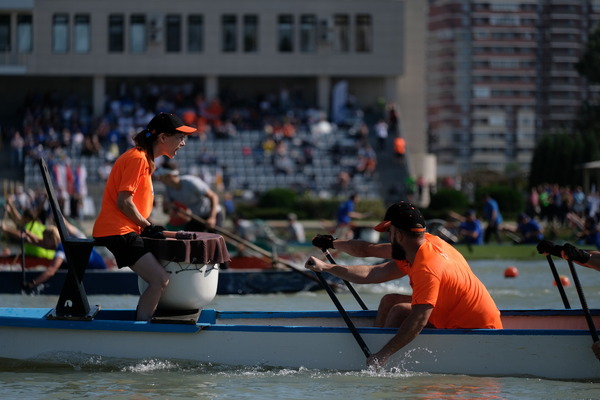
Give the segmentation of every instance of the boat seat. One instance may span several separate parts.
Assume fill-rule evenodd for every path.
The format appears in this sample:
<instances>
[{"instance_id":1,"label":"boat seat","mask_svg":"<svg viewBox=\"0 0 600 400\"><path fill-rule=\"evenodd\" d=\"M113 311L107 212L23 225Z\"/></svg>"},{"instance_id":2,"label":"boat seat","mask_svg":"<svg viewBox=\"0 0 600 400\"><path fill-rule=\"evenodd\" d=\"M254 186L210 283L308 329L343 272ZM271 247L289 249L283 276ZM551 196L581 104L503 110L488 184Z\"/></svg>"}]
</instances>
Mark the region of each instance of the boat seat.
<instances>
[{"instance_id":1,"label":"boat seat","mask_svg":"<svg viewBox=\"0 0 600 400\"><path fill-rule=\"evenodd\" d=\"M64 221L64 217L60 208L46 161L40 157L39 164L41 173L45 186L55 222L63 245L68 268L67 274L56 308L49 314L47 318L56 319L85 320L91 320L99 310L99 306L90 307L83 284L83 277L93 248L96 244L92 238L79 238L70 234Z\"/></svg>"},{"instance_id":2,"label":"boat seat","mask_svg":"<svg viewBox=\"0 0 600 400\"><path fill-rule=\"evenodd\" d=\"M201 311L200 309L184 310L166 310L158 308L155 313L151 319L150 323L177 324L196 324L199 318Z\"/></svg>"}]
</instances>

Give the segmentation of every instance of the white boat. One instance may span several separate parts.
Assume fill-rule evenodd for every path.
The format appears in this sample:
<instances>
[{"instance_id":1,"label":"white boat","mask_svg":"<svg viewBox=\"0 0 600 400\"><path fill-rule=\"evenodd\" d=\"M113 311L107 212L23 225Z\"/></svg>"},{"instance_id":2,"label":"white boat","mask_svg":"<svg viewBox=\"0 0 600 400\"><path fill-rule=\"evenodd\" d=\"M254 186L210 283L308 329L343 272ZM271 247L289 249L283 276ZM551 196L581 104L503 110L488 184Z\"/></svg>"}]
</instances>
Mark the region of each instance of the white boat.
<instances>
[{"instance_id":1,"label":"white boat","mask_svg":"<svg viewBox=\"0 0 600 400\"><path fill-rule=\"evenodd\" d=\"M219 311L207 308L217 292L218 265L205 263L182 264L179 268L192 271L193 277L172 272L171 281L161 301L164 306L151 322L134 321L136 310L108 309L89 305L83 285L85 266L94 242L69 237L64 226L45 164L41 159L41 166L50 200L68 260L69 271L55 308L0 308L0 358L67 362L85 355L134 359L154 359L187 360L203 363L243 366L261 366L347 370L361 370L366 368L366 356L378 350L394 336L396 329L373 327L375 310L346 312L320 273L316 274L337 307L337 311L293 311L289 312ZM503 329L426 329L413 341L391 357L386 367L415 372L493 376L529 376L556 379L600 380L600 363L590 348L593 340L598 340L594 325L600 323L600 310L588 310L574 268L570 262L571 271L582 303L582 309L502 311ZM151 246L168 248L162 254L175 255L174 246L184 249L185 259L198 261L198 256L191 257L191 249L203 243L156 241ZM212 249L211 260L216 260L219 252L218 239L206 237L205 244ZM182 297L180 291L197 291ZM196 298L194 305L188 302L188 298ZM176 278L187 282L174 283ZM554 267L555 280L559 282Z\"/></svg>"},{"instance_id":2,"label":"white boat","mask_svg":"<svg viewBox=\"0 0 600 400\"><path fill-rule=\"evenodd\" d=\"M365 356L337 311L257 312L202 310L196 323L158 323L134 321L135 310L101 309L92 319L85 321L59 320L52 317L53 310L45 308L0 308L0 357L28 360L67 360L71 357L78 359L83 355L138 359L192 360L201 363L272 367L334 369L343 371L366 369ZM527 376L556 379L600 379L600 365L590 348L592 342L581 310L529 310L525 311L504 311L502 317L505 328L500 330L453 330L425 329L415 340L392 357L386 367L412 372L490 376ZM394 335L396 329L372 328L375 311L356 311L347 313L369 348L376 351ZM600 322L600 310L592 310L596 324Z\"/></svg>"}]
</instances>

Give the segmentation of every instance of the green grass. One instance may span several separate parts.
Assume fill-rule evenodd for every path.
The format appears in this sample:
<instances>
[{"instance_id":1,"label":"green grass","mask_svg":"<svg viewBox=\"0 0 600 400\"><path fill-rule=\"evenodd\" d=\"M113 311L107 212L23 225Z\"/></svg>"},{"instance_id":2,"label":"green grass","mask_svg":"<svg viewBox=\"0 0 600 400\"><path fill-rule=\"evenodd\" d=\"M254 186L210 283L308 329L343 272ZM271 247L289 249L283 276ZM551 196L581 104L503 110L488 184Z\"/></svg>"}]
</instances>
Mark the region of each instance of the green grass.
<instances>
[{"instance_id":1,"label":"green grass","mask_svg":"<svg viewBox=\"0 0 600 400\"><path fill-rule=\"evenodd\" d=\"M539 259L543 260L544 256L538 253L535 245L516 245L507 243L505 244L494 244L474 245L469 248L467 245L460 244L453 246L468 260L498 259L501 260L535 260Z\"/></svg>"}]
</instances>

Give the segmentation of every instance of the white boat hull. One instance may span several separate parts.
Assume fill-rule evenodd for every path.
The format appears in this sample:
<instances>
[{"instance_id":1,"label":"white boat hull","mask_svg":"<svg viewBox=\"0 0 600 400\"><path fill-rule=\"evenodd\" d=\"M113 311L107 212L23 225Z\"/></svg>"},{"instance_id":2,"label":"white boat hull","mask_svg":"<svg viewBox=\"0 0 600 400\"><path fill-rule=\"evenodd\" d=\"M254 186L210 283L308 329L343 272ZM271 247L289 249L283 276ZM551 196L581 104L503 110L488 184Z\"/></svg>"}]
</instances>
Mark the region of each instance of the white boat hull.
<instances>
[{"instance_id":1,"label":"white boat hull","mask_svg":"<svg viewBox=\"0 0 600 400\"><path fill-rule=\"evenodd\" d=\"M255 366L349 370L361 370L366 368L364 355L337 312L219 312L204 310L197 324L163 324L139 322L122 319L122 315L134 315L132 310L102 310L93 321L72 321L45 319L49 309L30 309L0 308L0 357L20 359L64 359L76 353L118 358L191 360L203 363ZM492 376L532 376L556 379L600 379L600 363L591 352L591 338L581 315L567 329L528 328L542 323L543 317L531 317L518 329L488 330L424 330L415 341L392 357L386 367L411 372ZM394 335L395 329L371 328L373 312L360 311L349 313L371 351L377 351ZM515 318L507 324L517 325ZM569 322L556 322L563 325Z\"/></svg>"}]
</instances>

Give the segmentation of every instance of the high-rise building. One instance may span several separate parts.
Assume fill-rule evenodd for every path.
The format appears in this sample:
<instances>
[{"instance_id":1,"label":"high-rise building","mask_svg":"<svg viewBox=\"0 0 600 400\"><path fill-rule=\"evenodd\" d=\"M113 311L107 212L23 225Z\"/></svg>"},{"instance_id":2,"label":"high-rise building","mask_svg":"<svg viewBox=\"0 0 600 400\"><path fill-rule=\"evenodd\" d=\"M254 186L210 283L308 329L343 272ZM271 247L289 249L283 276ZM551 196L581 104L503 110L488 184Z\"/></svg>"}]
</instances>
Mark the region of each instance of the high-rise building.
<instances>
[{"instance_id":1,"label":"high-rise building","mask_svg":"<svg viewBox=\"0 0 600 400\"><path fill-rule=\"evenodd\" d=\"M600 0L430 0L428 56L428 108L429 150L437 156L439 175L460 175L470 171L489 170L504 172L509 167L518 167L521 172L528 171L536 141L543 134L571 127L581 105L599 94L576 72L575 65L586 48L589 33L594 29L600 16Z\"/></svg>"}]
</instances>

